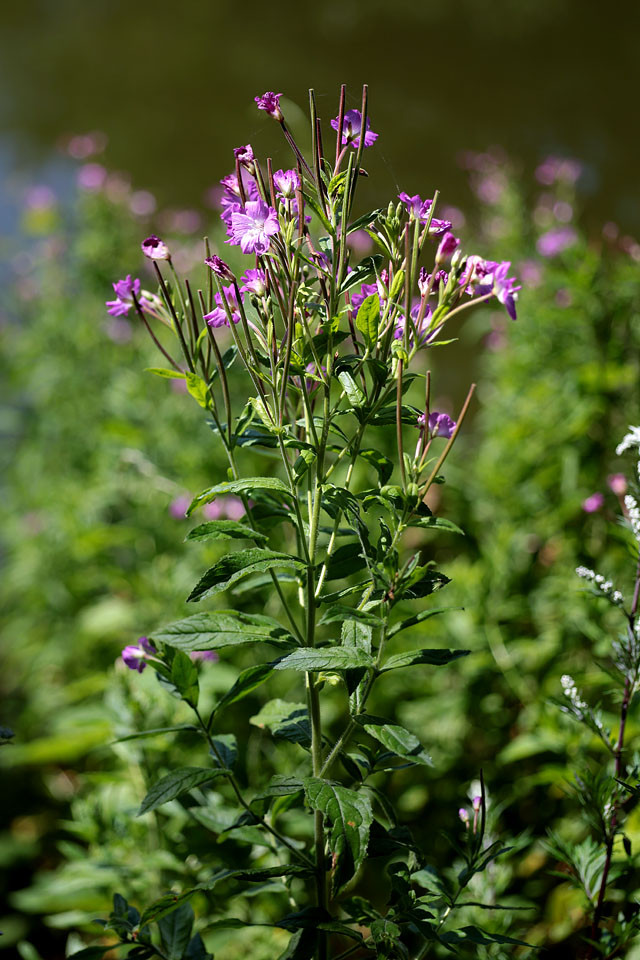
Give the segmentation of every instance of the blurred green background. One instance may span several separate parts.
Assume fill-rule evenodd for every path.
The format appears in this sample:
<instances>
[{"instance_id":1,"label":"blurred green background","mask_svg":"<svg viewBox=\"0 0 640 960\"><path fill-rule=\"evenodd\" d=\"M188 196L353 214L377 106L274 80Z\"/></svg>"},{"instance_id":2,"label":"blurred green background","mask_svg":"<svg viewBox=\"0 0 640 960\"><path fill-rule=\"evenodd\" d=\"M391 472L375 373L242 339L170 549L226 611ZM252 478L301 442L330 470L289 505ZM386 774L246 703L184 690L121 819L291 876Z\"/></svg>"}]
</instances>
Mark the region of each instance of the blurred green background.
<instances>
[{"instance_id":1,"label":"blurred green background","mask_svg":"<svg viewBox=\"0 0 640 960\"><path fill-rule=\"evenodd\" d=\"M462 341L431 357L437 399L451 412L473 376L479 385L473 418L450 463L438 510L461 524L468 536L422 543L450 577L447 605L465 607L428 627L433 644L470 647L474 655L438 674L416 673L415 687L389 681L379 712L394 714L419 734L436 761L432 771L398 775L388 786L434 863L450 857L439 830L456 830L456 813L482 766L493 800L496 832L520 837L521 850L491 874L478 894L530 906L519 932L557 957L572 956L586 908L578 893L550 873L555 865L540 844L550 826L579 841L585 833L565 789L575 757L598 754L549 704L563 672L576 673L596 700L606 691L593 659L606 651L612 618L582 594L572 571L579 561L617 575L624 590L628 556L613 524L620 507L606 479L621 468L612 450L640 411L640 346L638 142L634 124L634 47L639 18L637 4L620 4L611 18L596 5L565 1L439 4L328 2L321 5L143 4L67 2L4 6L0 12L0 172L4 185L0 221L4 258L1 324L2 458L2 666L0 722L15 728L15 744L0 749L3 948L12 956L20 939L29 938L44 960L57 960L78 947L116 888L137 901L197 878L202 870L249 855L250 845L212 842L228 812L197 828L178 810L169 810L160 824L167 843L134 814L148 776L191 748L169 739L109 747L118 735L174 721L176 709L148 678L113 669L121 647L152 626L189 612L182 599L201 571L205 554L182 543L188 525L171 512L171 503L219 478L219 456L196 406L142 370L157 360L138 328L109 323L104 308L113 278L143 272L138 243L153 228L169 238L184 270L198 264L202 231L222 242L208 191L230 168L231 147L245 142L288 163L276 126L254 109L253 96L267 89L283 90L292 127L303 136L307 86L315 85L326 123L334 114L339 82L348 81L353 106L363 80L370 84L372 125L381 137L366 159L370 176L359 202L380 206L402 189L427 195L437 186L453 207L465 249L512 261L524 284L516 325L496 310L483 310L454 330ZM264 735L246 721L268 696L260 692L228 722L245 740L249 784L274 762ZM583 167L578 182L541 183L533 172L549 153L577 157ZM205 668L208 695L225 688L244 663L241 656ZM566 249L549 258L537 250L541 234L564 226L575 231ZM211 945L220 960L246 955L247 942L236 932ZM252 960L277 958L286 942L268 934L252 944ZM87 189L87 162L109 170L99 189ZM604 509L588 516L580 504L596 490L605 496ZM628 835L640 844L640 819L631 819ZM71 138L95 131L91 148ZM207 848L198 863L186 853Z\"/></svg>"}]
</instances>

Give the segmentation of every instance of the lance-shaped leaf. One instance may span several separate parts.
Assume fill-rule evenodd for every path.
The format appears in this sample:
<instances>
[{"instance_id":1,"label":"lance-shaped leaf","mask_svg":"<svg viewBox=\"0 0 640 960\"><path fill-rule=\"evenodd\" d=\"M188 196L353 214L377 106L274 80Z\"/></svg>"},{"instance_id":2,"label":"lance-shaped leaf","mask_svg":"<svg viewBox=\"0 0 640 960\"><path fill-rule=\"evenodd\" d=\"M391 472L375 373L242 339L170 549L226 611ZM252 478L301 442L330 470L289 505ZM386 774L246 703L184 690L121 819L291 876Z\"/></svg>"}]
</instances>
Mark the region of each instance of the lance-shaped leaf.
<instances>
[{"instance_id":1,"label":"lance-shaped leaf","mask_svg":"<svg viewBox=\"0 0 640 960\"><path fill-rule=\"evenodd\" d=\"M258 714L250 718L250 723L263 729L267 727L275 738L281 738L308 748L311 744L311 727L306 704L290 702L279 699L275 699L266 703Z\"/></svg>"},{"instance_id":2,"label":"lance-shaped leaf","mask_svg":"<svg viewBox=\"0 0 640 960\"><path fill-rule=\"evenodd\" d=\"M355 407L361 407L365 402L365 397L362 391L355 382L348 370L344 369L337 374L340 383L350 403Z\"/></svg>"},{"instance_id":3,"label":"lance-shaped leaf","mask_svg":"<svg viewBox=\"0 0 640 960\"><path fill-rule=\"evenodd\" d=\"M282 480L272 477L253 477L219 483L197 495L187 510L187 517L198 507L213 501L216 497L224 495L235 495L243 493L251 493L258 490L268 491L272 493L290 494L289 488Z\"/></svg>"},{"instance_id":4,"label":"lance-shaped leaf","mask_svg":"<svg viewBox=\"0 0 640 960\"><path fill-rule=\"evenodd\" d=\"M470 654L471 650L452 650L444 648L442 649L424 649L404 652L389 657L381 667L381 672L385 672L391 670L409 666L416 664L445 665Z\"/></svg>"},{"instance_id":5,"label":"lance-shaped leaf","mask_svg":"<svg viewBox=\"0 0 640 960\"><path fill-rule=\"evenodd\" d=\"M273 664L269 663L265 663L250 667L243 671L228 692L223 697L214 708L215 712L240 700L245 698L270 677L273 671Z\"/></svg>"},{"instance_id":6,"label":"lance-shaped leaf","mask_svg":"<svg viewBox=\"0 0 640 960\"><path fill-rule=\"evenodd\" d=\"M355 875L365 859L373 816L370 801L365 795L332 782L313 777L309 777L304 780L305 796L311 808L320 811L330 823L330 829L328 837L329 848L334 856L334 867L332 873L332 885L335 895Z\"/></svg>"},{"instance_id":7,"label":"lance-shaped leaf","mask_svg":"<svg viewBox=\"0 0 640 960\"><path fill-rule=\"evenodd\" d=\"M408 526L426 529L440 529L459 534L465 536L464 532L461 528L451 521L445 518L431 516L426 517L417 517L409 521Z\"/></svg>"},{"instance_id":8,"label":"lance-shaped leaf","mask_svg":"<svg viewBox=\"0 0 640 960\"><path fill-rule=\"evenodd\" d=\"M377 293L366 297L358 309L356 317L356 326L363 334L366 346L370 348L374 348L377 341L380 316L380 300Z\"/></svg>"},{"instance_id":9,"label":"lance-shaped leaf","mask_svg":"<svg viewBox=\"0 0 640 960\"><path fill-rule=\"evenodd\" d=\"M180 796L196 787L209 782L221 776L228 774L227 770L190 767L184 767L172 772L153 785L143 800L137 815L141 815L155 809L161 805Z\"/></svg>"},{"instance_id":10,"label":"lance-shaped leaf","mask_svg":"<svg viewBox=\"0 0 640 960\"><path fill-rule=\"evenodd\" d=\"M354 718L358 724L362 726L366 732L390 751L404 759L427 766L432 765L431 759L418 739L401 725L378 717L363 714Z\"/></svg>"},{"instance_id":11,"label":"lance-shaped leaf","mask_svg":"<svg viewBox=\"0 0 640 960\"><path fill-rule=\"evenodd\" d=\"M264 642L277 647L292 647L296 645L294 640L287 630L275 620L265 615L243 613L230 610L222 610L209 613L199 613L158 629L149 635L152 640L188 652L199 650L210 650L259 642Z\"/></svg>"},{"instance_id":12,"label":"lance-shaped leaf","mask_svg":"<svg viewBox=\"0 0 640 960\"><path fill-rule=\"evenodd\" d=\"M292 669L299 671L330 671L350 669L361 667L373 667L375 662L372 656L367 651L351 648L309 648L305 647L297 649L274 664L275 669L279 670Z\"/></svg>"},{"instance_id":13,"label":"lance-shaped leaf","mask_svg":"<svg viewBox=\"0 0 640 960\"><path fill-rule=\"evenodd\" d=\"M433 609L420 611L419 613L405 620L394 624L387 632L387 639L388 639L400 632L435 616L452 609L461 609L459 608L435 608Z\"/></svg>"},{"instance_id":14,"label":"lance-shaped leaf","mask_svg":"<svg viewBox=\"0 0 640 960\"><path fill-rule=\"evenodd\" d=\"M158 923L164 954L168 960L182 960L184 951L189 943L194 917L194 912L189 902L186 901L176 906L174 910L158 919Z\"/></svg>"},{"instance_id":15,"label":"lance-shaped leaf","mask_svg":"<svg viewBox=\"0 0 640 960\"><path fill-rule=\"evenodd\" d=\"M292 567L300 569L305 565L300 559L289 555L260 548L253 548L224 556L205 573L187 598L187 602L198 601L212 594L228 588L240 579L255 573L261 573L275 568Z\"/></svg>"},{"instance_id":16,"label":"lance-shaped leaf","mask_svg":"<svg viewBox=\"0 0 640 960\"><path fill-rule=\"evenodd\" d=\"M185 540L190 541L198 541L228 539L250 539L257 541L266 542L269 538L264 534L254 530L247 524L231 520L212 520L199 525L188 533Z\"/></svg>"},{"instance_id":17,"label":"lance-shaped leaf","mask_svg":"<svg viewBox=\"0 0 640 960\"><path fill-rule=\"evenodd\" d=\"M379 481L382 486L387 484L393 472L394 465L390 459L375 449L364 449L359 451L359 456L373 466L379 474Z\"/></svg>"},{"instance_id":18,"label":"lance-shaped leaf","mask_svg":"<svg viewBox=\"0 0 640 960\"><path fill-rule=\"evenodd\" d=\"M186 379L186 375L185 373L174 370L162 368L151 367L149 368L145 368L145 372L149 372L166 379Z\"/></svg>"},{"instance_id":19,"label":"lance-shaped leaf","mask_svg":"<svg viewBox=\"0 0 640 960\"><path fill-rule=\"evenodd\" d=\"M208 405L208 391L207 384L196 374L188 371L185 375L188 392L198 403L202 407L206 409Z\"/></svg>"}]
</instances>

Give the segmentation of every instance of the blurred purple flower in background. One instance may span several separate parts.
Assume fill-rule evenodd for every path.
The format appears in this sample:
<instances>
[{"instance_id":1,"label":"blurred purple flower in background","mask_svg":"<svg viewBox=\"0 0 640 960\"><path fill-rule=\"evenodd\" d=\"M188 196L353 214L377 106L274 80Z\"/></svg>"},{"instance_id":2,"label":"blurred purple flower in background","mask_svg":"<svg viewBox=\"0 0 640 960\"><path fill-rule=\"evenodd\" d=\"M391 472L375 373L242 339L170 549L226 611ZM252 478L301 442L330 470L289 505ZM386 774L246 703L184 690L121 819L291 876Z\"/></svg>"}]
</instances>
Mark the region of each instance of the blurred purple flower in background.
<instances>
[{"instance_id":1,"label":"blurred purple flower in background","mask_svg":"<svg viewBox=\"0 0 640 960\"><path fill-rule=\"evenodd\" d=\"M540 255L549 258L554 257L573 245L577 242L578 236L576 230L570 226L564 226L560 227L555 227L542 234L538 239L536 245L536 249Z\"/></svg>"},{"instance_id":2,"label":"blurred purple flower in background","mask_svg":"<svg viewBox=\"0 0 640 960\"><path fill-rule=\"evenodd\" d=\"M582 510L587 513L593 513L599 511L602 507L604 503L604 495L600 492L596 492L585 499L582 503Z\"/></svg>"},{"instance_id":3,"label":"blurred purple flower in background","mask_svg":"<svg viewBox=\"0 0 640 960\"><path fill-rule=\"evenodd\" d=\"M147 637L142 636L138 640L138 644L126 646L122 651L121 655L122 659L128 668L136 671L142 673L146 666L145 660L149 656L153 656L157 653L156 649Z\"/></svg>"},{"instance_id":4,"label":"blurred purple flower in background","mask_svg":"<svg viewBox=\"0 0 640 960\"><path fill-rule=\"evenodd\" d=\"M176 519L184 519L188 508L192 499L185 495L181 495L172 500L168 508L171 516Z\"/></svg>"}]
</instances>

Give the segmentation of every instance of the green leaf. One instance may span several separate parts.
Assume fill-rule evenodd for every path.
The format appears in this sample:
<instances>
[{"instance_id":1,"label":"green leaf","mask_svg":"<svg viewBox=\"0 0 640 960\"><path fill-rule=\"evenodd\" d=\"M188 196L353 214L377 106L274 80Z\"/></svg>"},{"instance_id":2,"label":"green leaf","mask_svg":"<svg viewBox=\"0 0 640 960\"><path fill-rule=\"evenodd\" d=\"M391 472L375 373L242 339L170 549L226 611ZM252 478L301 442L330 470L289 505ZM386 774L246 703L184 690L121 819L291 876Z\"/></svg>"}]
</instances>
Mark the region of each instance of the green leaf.
<instances>
[{"instance_id":1,"label":"green leaf","mask_svg":"<svg viewBox=\"0 0 640 960\"><path fill-rule=\"evenodd\" d=\"M363 229L369 226L384 212L384 208L377 208L361 216L351 223L347 231L347 234Z\"/></svg>"},{"instance_id":2,"label":"green leaf","mask_svg":"<svg viewBox=\"0 0 640 960\"><path fill-rule=\"evenodd\" d=\"M394 300L399 294L403 288L405 275L404 270L400 269L395 274L389 292L389 296L390 300Z\"/></svg>"},{"instance_id":3,"label":"green leaf","mask_svg":"<svg viewBox=\"0 0 640 960\"><path fill-rule=\"evenodd\" d=\"M250 718L250 723L262 729L267 728L275 738L297 743L306 748L311 746L311 730L308 712L306 704L290 702L279 699L275 699L267 702L257 714Z\"/></svg>"},{"instance_id":4,"label":"green leaf","mask_svg":"<svg viewBox=\"0 0 640 960\"><path fill-rule=\"evenodd\" d=\"M319 810L330 823L328 839L329 847L335 859L335 865L332 872L332 886L335 896L357 872L365 859L373 815L368 797L335 783L312 777L304 779L305 794L307 801L312 809Z\"/></svg>"},{"instance_id":5,"label":"green leaf","mask_svg":"<svg viewBox=\"0 0 640 960\"><path fill-rule=\"evenodd\" d=\"M319 625L323 625L334 622L344 623L346 621L356 621L374 627L378 627L382 626L383 622L380 618L370 613L358 610L339 603L335 603L330 605L319 621Z\"/></svg>"},{"instance_id":6,"label":"green leaf","mask_svg":"<svg viewBox=\"0 0 640 960\"><path fill-rule=\"evenodd\" d=\"M186 379L186 375L185 373L169 369L151 367L145 369L145 372L149 372L161 377L169 379Z\"/></svg>"},{"instance_id":7,"label":"green leaf","mask_svg":"<svg viewBox=\"0 0 640 960\"><path fill-rule=\"evenodd\" d=\"M362 726L368 734L378 741L390 751L407 760L429 766L432 765L432 760L426 752L418 739L401 725L378 717L362 714L354 718L358 724Z\"/></svg>"},{"instance_id":8,"label":"green leaf","mask_svg":"<svg viewBox=\"0 0 640 960\"><path fill-rule=\"evenodd\" d=\"M198 728L194 725L190 724L182 724L174 726L144 730L121 737L112 742L117 743L126 742L132 740L156 736L168 733L188 731L194 732L198 732Z\"/></svg>"},{"instance_id":9,"label":"green leaf","mask_svg":"<svg viewBox=\"0 0 640 960\"><path fill-rule=\"evenodd\" d=\"M387 640L402 631L449 610L458 608L433 608L435 609L424 610L413 616L403 621L398 622L391 626L387 632Z\"/></svg>"},{"instance_id":10,"label":"green leaf","mask_svg":"<svg viewBox=\"0 0 640 960\"><path fill-rule=\"evenodd\" d=\"M350 273L346 275L339 292L341 296L349 290L374 276L377 270L379 271L383 266L383 257L379 253L362 260Z\"/></svg>"},{"instance_id":11,"label":"green leaf","mask_svg":"<svg viewBox=\"0 0 640 960\"><path fill-rule=\"evenodd\" d=\"M202 407L206 409L208 406L208 391L207 384L197 374L187 371L185 376L188 392L198 403Z\"/></svg>"},{"instance_id":12,"label":"green leaf","mask_svg":"<svg viewBox=\"0 0 640 960\"><path fill-rule=\"evenodd\" d=\"M179 904L175 909L158 920L158 925L162 943L168 960L182 960L183 953L189 942L194 918L194 912L189 902Z\"/></svg>"},{"instance_id":13,"label":"green leaf","mask_svg":"<svg viewBox=\"0 0 640 960\"><path fill-rule=\"evenodd\" d=\"M362 545L358 541L344 544L333 552L329 560L325 579L327 582L338 579L342 579L362 569L366 566L366 562L362 554Z\"/></svg>"},{"instance_id":14,"label":"green leaf","mask_svg":"<svg viewBox=\"0 0 640 960\"><path fill-rule=\"evenodd\" d=\"M276 670L293 669L299 671L331 671L349 669L360 667L373 667L375 662L372 656L365 651L352 648L311 648L306 647L297 649L274 664Z\"/></svg>"},{"instance_id":15,"label":"green leaf","mask_svg":"<svg viewBox=\"0 0 640 960\"><path fill-rule=\"evenodd\" d=\"M261 573L275 568L292 567L300 569L305 565L300 559L289 555L260 548L253 548L224 556L205 573L187 598L187 602L197 601L228 588L234 583L243 578L255 573Z\"/></svg>"},{"instance_id":16,"label":"green leaf","mask_svg":"<svg viewBox=\"0 0 640 960\"><path fill-rule=\"evenodd\" d=\"M378 473L380 486L383 486L387 484L393 472L394 466L393 462L387 457L375 449L363 449L359 451L359 456L373 466Z\"/></svg>"},{"instance_id":17,"label":"green leaf","mask_svg":"<svg viewBox=\"0 0 640 960\"><path fill-rule=\"evenodd\" d=\"M273 671L273 665L270 663L256 665L248 668L241 673L236 681L215 707L215 712L240 700L247 696L270 677Z\"/></svg>"},{"instance_id":18,"label":"green leaf","mask_svg":"<svg viewBox=\"0 0 640 960\"><path fill-rule=\"evenodd\" d=\"M224 769L232 769L237 758L237 738L232 732L228 734L219 734L212 738L220 761L216 755L212 750L212 759Z\"/></svg>"},{"instance_id":19,"label":"green leaf","mask_svg":"<svg viewBox=\"0 0 640 960\"><path fill-rule=\"evenodd\" d=\"M409 666L416 664L445 665L470 654L471 650L452 650L444 648L442 649L426 649L410 651L394 655L388 658L381 668L381 672L386 672L391 670Z\"/></svg>"},{"instance_id":20,"label":"green leaf","mask_svg":"<svg viewBox=\"0 0 640 960\"><path fill-rule=\"evenodd\" d=\"M293 465L293 469L297 484L303 478L317 457L316 452L311 450L302 450L300 454Z\"/></svg>"},{"instance_id":21,"label":"green leaf","mask_svg":"<svg viewBox=\"0 0 640 960\"><path fill-rule=\"evenodd\" d=\"M296 645L293 637L275 620L265 615L243 613L230 610L222 610L209 613L199 613L154 631L150 636L152 640L184 651L188 653L197 650L216 650L231 646L260 642L265 642L277 647L287 647Z\"/></svg>"},{"instance_id":22,"label":"green leaf","mask_svg":"<svg viewBox=\"0 0 640 960\"><path fill-rule=\"evenodd\" d=\"M362 391L357 385L348 370L344 369L338 372L337 377L350 403L355 407L361 407L365 402L365 397Z\"/></svg>"},{"instance_id":23,"label":"green leaf","mask_svg":"<svg viewBox=\"0 0 640 960\"><path fill-rule=\"evenodd\" d=\"M191 660L187 654L180 650L176 650L171 663L171 681L175 686L184 701L196 709L198 704L199 690L198 669L195 663Z\"/></svg>"},{"instance_id":24,"label":"green leaf","mask_svg":"<svg viewBox=\"0 0 640 960\"><path fill-rule=\"evenodd\" d=\"M289 488L281 479L273 477L253 477L219 483L204 491L194 498L187 511L187 517L198 507L213 501L216 497L226 495L235 495L243 493L251 493L257 490L264 490L284 494L291 495Z\"/></svg>"},{"instance_id":25,"label":"green leaf","mask_svg":"<svg viewBox=\"0 0 640 960\"><path fill-rule=\"evenodd\" d=\"M508 944L532 947L530 943L502 935L489 933L473 926L467 926L457 930L446 932L440 935L440 939L443 943L454 945L461 944L466 941L479 945L484 945L493 943Z\"/></svg>"},{"instance_id":26,"label":"green leaf","mask_svg":"<svg viewBox=\"0 0 640 960\"><path fill-rule=\"evenodd\" d=\"M155 809L161 805L195 788L229 772L221 769L211 769L191 767L184 767L172 772L153 785L143 800L137 815L138 816Z\"/></svg>"},{"instance_id":27,"label":"green leaf","mask_svg":"<svg viewBox=\"0 0 640 960\"><path fill-rule=\"evenodd\" d=\"M212 520L199 525L189 532L186 537L185 541L197 541L227 539L249 539L257 541L265 542L269 539L266 535L255 530L248 525L231 520Z\"/></svg>"},{"instance_id":28,"label":"green leaf","mask_svg":"<svg viewBox=\"0 0 640 960\"><path fill-rule=\"evenodd\" d=\"M358 310L355 318L357 327L363 334L365 342L370 349L374 347L377 341L380 316L380 299L377 293L365 298Z\"/></svg>"},{"instance_id":29,"label":"green leaf","mask_svg":"<svg viewBox=\"0 0 640 960\"><path fill-rule=\"evenodd\" d=\"M316 931L312 929L301 930L295 932L291 937L288 945L276 960L312 960L315 954L318 935Z\"/></svg>"},{"instance_id":30,"label":"green leaf","mask_svg":"<svg viewBox=\"0 0 640 960\"><path fill-rule=\"evenodd\" d=\"M69 955L69 960L77 959L75 960L100 960L107 952L117 948L119 944L115 943L108 946L92 946L88 947ZM40 955L34 949L32 953L28 953L25 951L20 951L20 956L25 960L29 960L33 957L33 960L40 960ZM23 945L18 943L18 949ZM24 945L31 947L28 943Z\"/></svg>"},{"instance_id":31,"label":"green leaf","mask_svg":"<svg viewBox=\"0 0 640 960\"><path fill-rule=\"evenodd\" d=\"M408 526L426 529L435 528L442 529L465 536L464 532L461 528L451 521L445 518L431 516L429 517L421 517L415 518L409 521Z\"/></svg>"}]
</instances>

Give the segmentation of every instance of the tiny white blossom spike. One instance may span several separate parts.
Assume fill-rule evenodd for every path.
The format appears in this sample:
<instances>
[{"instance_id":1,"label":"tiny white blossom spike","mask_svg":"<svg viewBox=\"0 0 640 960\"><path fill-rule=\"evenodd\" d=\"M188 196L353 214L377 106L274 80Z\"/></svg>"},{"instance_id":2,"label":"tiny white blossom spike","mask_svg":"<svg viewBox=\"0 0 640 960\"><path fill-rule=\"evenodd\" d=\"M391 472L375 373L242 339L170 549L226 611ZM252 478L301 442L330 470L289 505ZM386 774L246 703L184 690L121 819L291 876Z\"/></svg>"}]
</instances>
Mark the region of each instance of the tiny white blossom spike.
<instances>
[{"instance_id":1,"label":"tiny white blossom spike","mask_svg":"<svg viewBox=\"0 0 640 960\"><path fill-rule=\"evenodd\" d=\"M640 543L640 508L637 502L633 496L627 494L624 499L625 506L627 510L628 518L631 527L635 537Z\"/></svg>"},{"instance_id":2,"label":"tiny white blossom spike","mask_svg":"<svg viewBox=\"0 0 640 960\"><path fill-rule=\"evenodd\" d=\"M640 427L629 426L629 432L624 437L620 444L616 448L616 454L619 455L636 445L640 450Z\"/></svg>"}]
</instances>

